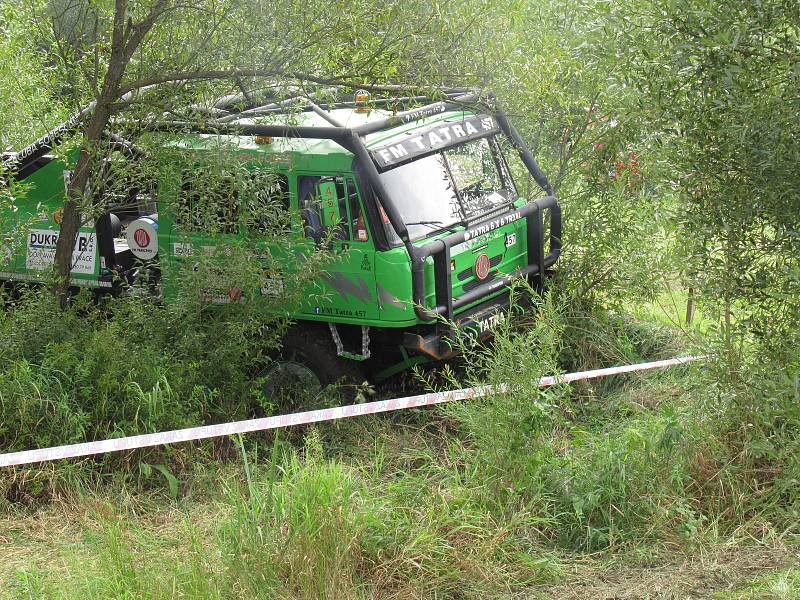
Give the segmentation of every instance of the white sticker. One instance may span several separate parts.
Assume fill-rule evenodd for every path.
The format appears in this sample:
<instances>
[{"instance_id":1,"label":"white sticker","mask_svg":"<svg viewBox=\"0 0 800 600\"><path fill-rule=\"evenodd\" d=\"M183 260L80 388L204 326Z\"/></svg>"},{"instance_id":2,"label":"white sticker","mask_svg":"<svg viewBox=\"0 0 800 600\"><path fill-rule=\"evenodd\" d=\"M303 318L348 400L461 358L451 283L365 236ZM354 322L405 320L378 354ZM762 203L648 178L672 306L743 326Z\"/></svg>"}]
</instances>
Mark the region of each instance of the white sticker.
<instances>
[{"instance_id":1,"label":"white sticker","mask_svg":"<svg viewBox=\"0 0 800 600\"><path fill-rule=\"evenodd\" d=\"M128 227L126 233L126 238L128 246L133 255L140 259L147 260L154 258L158 253L158 223L155 219L148 217L142 217L132 222Z\"/></svg>"},{"instance_id":2,"label":"white sticker","mask_svg":"<svg viewBox=\"0 0 800 600\"><path fill-rule=\"evenodd\" d=\"M173 255L177 257L190 257L194 255L194 249L192 243L173 243Z\"/></svg>"},{"instance_id":3,"label":"white sticker","mask_svg":"<svg viewBox=\"0 0 800 600\"><path fill-rule=\"evenodd\" d=\"M283 278L268 276L263 280L260 291L263 296L277 297L284 293L284 285Z\"/></svg>"},{"instance_id":4,"label":"white sticker","mask_svg":"<svg viewBox=\"0 0 800 600\"><path fill-rule=\"evenodd\" d=\"M26 262L26 269L43 271L52 268L55 260L56 246L60 232L51 230L31 230L28 236ZM87 274L94 274L96 258L96 233L79 232L73 251L72 260L72 273Z\"/></svg>"}]
</instances>

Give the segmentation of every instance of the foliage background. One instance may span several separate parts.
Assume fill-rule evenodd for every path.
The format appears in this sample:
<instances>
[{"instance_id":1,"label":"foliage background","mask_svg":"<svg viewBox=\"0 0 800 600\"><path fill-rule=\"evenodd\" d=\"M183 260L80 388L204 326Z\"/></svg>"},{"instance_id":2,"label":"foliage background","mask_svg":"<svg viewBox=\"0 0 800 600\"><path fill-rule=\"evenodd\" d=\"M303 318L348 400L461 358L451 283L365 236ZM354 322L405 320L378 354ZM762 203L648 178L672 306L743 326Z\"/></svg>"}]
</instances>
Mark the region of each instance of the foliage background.
<instances>
[{"instance_id":1,"label":"foliage background","mask_svg":"<svg viewBox=\"0 0 800 600\"><path fill-rule=\"evenodd\" d=\"M247 11L252 18L219 24L218 33L198 40L192 19L161 22L131 65L136 78L202 59L203 68L261 65L267 58L316 77L362 78L373 83L472 85L495 89L556 186L565 211L565 250L553 290L524 328L503 329L492 346L472 349L463 364L420 376L428 387L512 381L518 390L486 401L286 433L285 437L160 450L54 467L8 470L0 479L5 515L0 527L27 558L6 568L8 594L41 596L226 597L499 597L526 594L583 597L569 574L587 568L613 574L669 564L683 556L700 562L720 551L770 559L756 563L773 579L730 575L731 597L796 596L800 582L793 560L799 531L798 290L800 248L798 190L798 6L775 0L733 6L705 0L381 3L219 2L214 10ZM214 320L192 302L161 308L138 299L97 307L86 301L60 313L49 294L32 294L0 314L0 438L3 447L19 448L164 429L248 413L252 375L284 324L244 309ZM46 3L3 3L0 96L11 109L0 114L0 140L19 149L93 94L75 56L60 57L46 23ZM709 352L707 367L644 378L623 378L543 392L530 386L537 374L670 356L683 351ZM66 513L97 505L56 544L54 564L41 565L32 525L17 531L12 523ZM146 97L146 102L180 104L235 90L229 82L206 81ZM694 325L682 322L689 287L700 307ZM676 576L676 594L696 594Z\"/></svg>"}]
</instances>

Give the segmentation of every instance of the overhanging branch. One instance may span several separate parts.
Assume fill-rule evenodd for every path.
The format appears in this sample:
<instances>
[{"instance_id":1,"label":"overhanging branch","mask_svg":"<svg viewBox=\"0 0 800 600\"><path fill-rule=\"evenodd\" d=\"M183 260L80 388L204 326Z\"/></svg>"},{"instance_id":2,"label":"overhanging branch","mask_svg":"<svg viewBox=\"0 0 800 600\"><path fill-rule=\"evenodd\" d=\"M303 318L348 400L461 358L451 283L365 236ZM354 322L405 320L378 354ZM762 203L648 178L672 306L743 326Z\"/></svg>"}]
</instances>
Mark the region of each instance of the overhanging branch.
<instances>
[{"instance_id":1,"label":"overhanging branch","mask_svg":"<svg viewBox=\"0 0 800 600\"><path fill-rule=\"evenodd\" d=\"M341 78L325 78L302 73L288 72L277 69L231 69L223 70L179 71L141 79L121 87L121 96L132 91L159 84L183 81L193 81L228 79L234 79L246 77L267 78L279 77L287 80L300 81L323 85L331 85L380 92L403 92L411 89L423 92L437 92L439 88L413 85L384 85L353 81Z\"/></svg>"}]
</instances>

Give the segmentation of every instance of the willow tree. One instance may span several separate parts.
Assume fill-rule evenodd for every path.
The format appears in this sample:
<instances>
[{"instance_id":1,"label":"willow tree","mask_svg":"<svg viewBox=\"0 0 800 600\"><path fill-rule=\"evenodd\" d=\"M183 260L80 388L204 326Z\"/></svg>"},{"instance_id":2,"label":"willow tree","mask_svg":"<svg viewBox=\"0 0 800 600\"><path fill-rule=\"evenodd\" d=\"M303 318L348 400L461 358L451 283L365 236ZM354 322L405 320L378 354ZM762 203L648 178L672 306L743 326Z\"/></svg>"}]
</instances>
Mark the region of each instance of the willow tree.
<instances>
[{"instance_id":1,"label":"willow tree","mask_svg":"<svg viewBox=\"0 0 800 600\"><path fill-rule=\"evenodd\" d=\"M466 44L484 2L428 2L380 3L373 0L340 1L264 0L51 0L35 20L49 42L50 59L57 66L72 104L90 103L83 122L81 148L68 187L55 259L57 292L66 299L73 248L81 223L81 207L92 206L90 177L97 169L98 149L113 117L138 103L148 103L153 115L174 106L176 94L189 103L194 89L212 87L217 93L240 92L246 96L254 78L298 84L370 84L378 87L389 78L413 86L436 84L443 77L451 84L459 71L441 59Z\"/></svg>"},{"instance_id":2,"label":"willow tree","mask_svg":"<svg viewBox=\"0 0 800 600\"><path fill-rule=\"evenodd\" d=\"M700 289L702 300L718 314L727 357L736 358L736 345L754 343L781 362L797 360L800 307L800 187L800 118L800 6L795 2L776 0L731 5L708 0L647 0L608 10L608 31L615 34L619 43L619 68L641 96L641 110L658 132L672 171L671 186L681 194L681 216L686 253L684 271L689 283Z\"/></svg>"}]
</instances>

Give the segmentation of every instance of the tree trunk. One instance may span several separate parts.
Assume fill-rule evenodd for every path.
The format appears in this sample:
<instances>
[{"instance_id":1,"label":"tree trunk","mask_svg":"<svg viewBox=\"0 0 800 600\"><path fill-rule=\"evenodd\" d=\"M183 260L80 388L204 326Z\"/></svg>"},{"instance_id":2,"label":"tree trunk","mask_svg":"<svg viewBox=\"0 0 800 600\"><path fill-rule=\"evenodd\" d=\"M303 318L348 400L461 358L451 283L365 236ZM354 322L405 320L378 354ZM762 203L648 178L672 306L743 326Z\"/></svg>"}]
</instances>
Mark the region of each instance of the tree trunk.
<instances>
[{"instance_id":1,"label":"tree trunk","mask_svg":"<svg viewBox=\"0 0 800 600\"><path fill-rule=\"evenodd\" d=\"M695 309L694 287L689 287L688 290L685 319L686 325L692 325Z\"/></svg>"},{"instance_id":2,"label":"tree trunk","mask_svg":"<svg viewBox=\"0 0 800 600\"><path fill-rule=\"evenodd\" d=\"M64 308L68 299L73 250L81 224L80 204L96 161L96 147L100 141L110 117L110 103L104 99L99 99L85 133L85 137L72 178L69 183L55 256L55 265L56 273L55 290L62 308Z\"/></svg>"},{"instance_id":3,"label":"tree trunk","mask_svg":"<svg viewBox=\"0 0 800 600\"><path fill-rule=\"evenodd\" d=\"M151 13L149 25L134 27L129 23L127 36L125 24L127 5L127 0L115 0L114 19L111 48L111 54L103 82L102 91L97 99L95 108L84 133L84 139L73 176L68 187L59 237L57 242L55 258L55 291L63 309L68 301L73 248L76 242L81 222L79 207L87 189L87 184L96 168L102 137L111 116L113 103L118 100L123 77L131 56L143 37L152 25L157 13ZM164 0L159 0L157 7L163 6Z\"/></svg>"}]
</instances>

